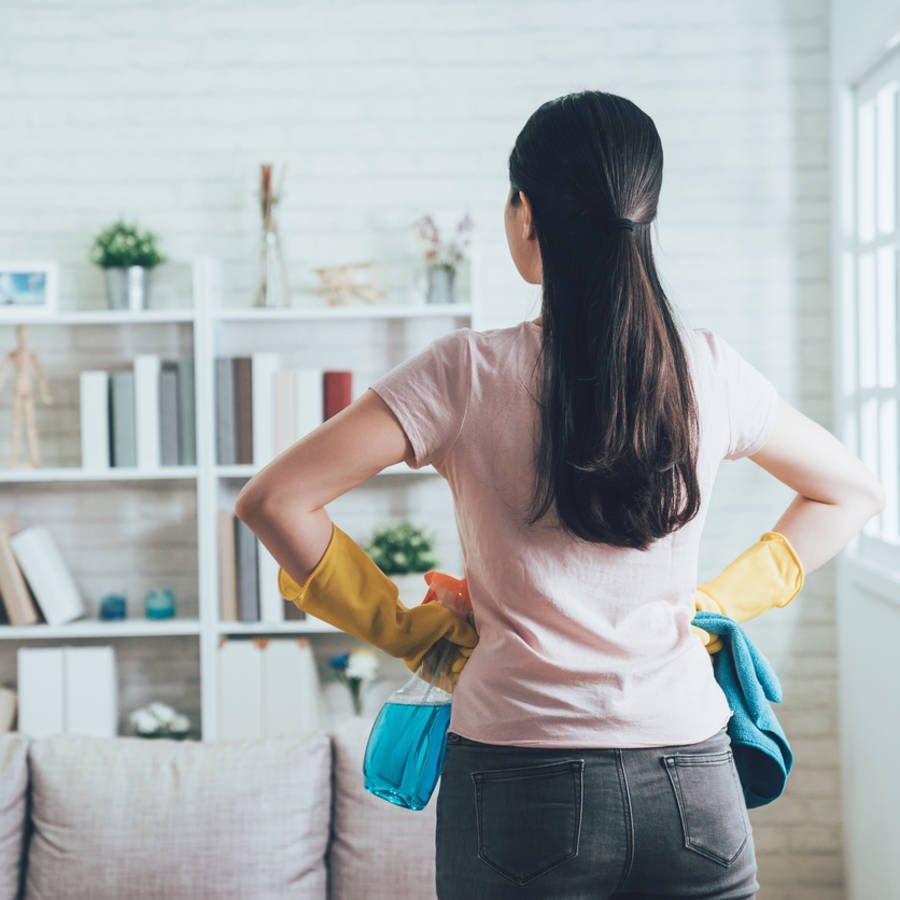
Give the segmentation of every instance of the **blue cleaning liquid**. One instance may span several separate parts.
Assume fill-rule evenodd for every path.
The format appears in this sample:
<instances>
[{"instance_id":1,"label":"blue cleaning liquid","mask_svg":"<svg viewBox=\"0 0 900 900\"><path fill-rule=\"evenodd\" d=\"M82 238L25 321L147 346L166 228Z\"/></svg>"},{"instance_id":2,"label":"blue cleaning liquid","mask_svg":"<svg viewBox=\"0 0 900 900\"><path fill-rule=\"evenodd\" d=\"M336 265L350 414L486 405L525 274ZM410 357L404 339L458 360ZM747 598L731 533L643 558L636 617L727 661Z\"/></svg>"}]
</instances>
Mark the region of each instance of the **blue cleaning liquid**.
<instances>
[{"instance_id":1,"label":"blue cleaning liquid","mask_svg":"<svg viewBox=\"0 0 900 900\"><path fill-rule=\"evenodd\" d=\"M402 704L386 702L382 707L371 730L365 752L363 771L366 790L397 805L419 811L427 805L442 770L446 746L446 732L450 721L451 704Z\"/></svg>"}]
</instances>

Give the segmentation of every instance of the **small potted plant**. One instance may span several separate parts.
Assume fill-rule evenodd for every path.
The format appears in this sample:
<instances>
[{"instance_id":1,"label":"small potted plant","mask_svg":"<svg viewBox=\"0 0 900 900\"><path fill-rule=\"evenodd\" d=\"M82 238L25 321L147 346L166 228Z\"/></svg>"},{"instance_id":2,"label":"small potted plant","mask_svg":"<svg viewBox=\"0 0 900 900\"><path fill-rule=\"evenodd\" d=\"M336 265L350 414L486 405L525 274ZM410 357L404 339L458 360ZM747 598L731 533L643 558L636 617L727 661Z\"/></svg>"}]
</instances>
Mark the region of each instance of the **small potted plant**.
<instances>
[{"instance_id":1,"label":"small potted plant","mask_svg":"<svg viewBox=\"0 0 900 900\"><path fill-rule=\"evenodd\" d=\"M363 685L374 680L379 668L379 662L375 652L367 648L359 648L355 650L332 656L329 662L330 667L335 673L338 680L347 686L352 699L354 715L362 715L363 701L362 695Z\"/></svg>"},{"instance_id":2,"label":"small potted plant","mask_svg":"<svg viewBox=\"0 0 900 900\"><path fill-rule=\"evenodd\" d=\"M187 716L178 713L169 705L159 702L151 702L145 706L133 711L129 717L135 736L151 739L166 738L178 740L184 739L189 733L191 725L190 720Z\"/></svg>"},{"instance_id":3,"label":"small potted plant","mask_svg":"<svg viewBox=\"0 0 900 900\"><path fill-rule=\"evenodd\" d=\"M120 219L95 236L91 251L91 260L105 271L109 308L139 310L147 307L149 296L149 271L165 260L158 248L156 235L148 231L141 231L136 224L130 224Z\"/></svg>"},{"instance_id":4,"label":"small potted plant","mask_svg":"<svg viewBox=\"0 0 900 900\"><path fill-rule=\"evenodd\" d=\"M417 223L418 233L425 245L425 258L428 280L427 303L455 303L454 288L456 271L459 264L463 261L468 244L473 223L470 215L467 212L458 225L454 237L448 241L442 241L437 225L431 215L424 216Z\"/></svg>"},{"instance_id":5,"label":"small potted plant","mask_svg":"<svg viewBox=\"0 0 900 900\"><path fill-rule=\"evenodd\" d=\"M372 540L365 549L380 569L398 585L400 601L409 607L420 604L429 588L423 574L437 565L437 560L433 553L432 539L422 530L406 520L396 524L383 526L375 530Z\"/></svg>"}]
</instances>

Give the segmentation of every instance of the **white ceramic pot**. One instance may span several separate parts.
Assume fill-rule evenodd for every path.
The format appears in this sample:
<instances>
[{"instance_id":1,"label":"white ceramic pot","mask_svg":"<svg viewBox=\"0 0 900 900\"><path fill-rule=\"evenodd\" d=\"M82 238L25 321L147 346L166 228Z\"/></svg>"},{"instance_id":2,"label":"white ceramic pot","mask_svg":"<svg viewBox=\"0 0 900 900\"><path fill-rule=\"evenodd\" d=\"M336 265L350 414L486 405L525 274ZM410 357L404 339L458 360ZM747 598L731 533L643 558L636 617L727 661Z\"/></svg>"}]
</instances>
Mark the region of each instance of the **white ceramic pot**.
<instances>
[{"instance_id":1,"label":"white ceramic pot","mask_svg":"<svg viewBox=\"0 0 900 900\"><path fill-rule=\"evenodd\" d=\"M400 601L407 607L420 605L428 590L428 585L424 578L424 572L419 572L388 576L398 587Z\"/></svg>"}]
</instances>

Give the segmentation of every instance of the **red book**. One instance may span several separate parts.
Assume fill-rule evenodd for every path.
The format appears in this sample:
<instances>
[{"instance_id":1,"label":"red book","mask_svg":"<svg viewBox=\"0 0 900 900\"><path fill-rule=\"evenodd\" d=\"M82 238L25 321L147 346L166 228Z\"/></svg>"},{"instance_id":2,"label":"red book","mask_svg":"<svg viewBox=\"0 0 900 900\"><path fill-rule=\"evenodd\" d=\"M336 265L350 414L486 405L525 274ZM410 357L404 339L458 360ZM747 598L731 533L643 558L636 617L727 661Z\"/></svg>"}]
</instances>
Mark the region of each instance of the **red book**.
<instances>
[{"instance_id":1,"label":"red book","mask_svg":"<svg viewBox=\"0 0 900 900\"><path fill-rule=\"evenodd\" d=\"M327 420L352 402L352 370L324 370L323 375L323 421Z\"/></svg>"}]
</instances>

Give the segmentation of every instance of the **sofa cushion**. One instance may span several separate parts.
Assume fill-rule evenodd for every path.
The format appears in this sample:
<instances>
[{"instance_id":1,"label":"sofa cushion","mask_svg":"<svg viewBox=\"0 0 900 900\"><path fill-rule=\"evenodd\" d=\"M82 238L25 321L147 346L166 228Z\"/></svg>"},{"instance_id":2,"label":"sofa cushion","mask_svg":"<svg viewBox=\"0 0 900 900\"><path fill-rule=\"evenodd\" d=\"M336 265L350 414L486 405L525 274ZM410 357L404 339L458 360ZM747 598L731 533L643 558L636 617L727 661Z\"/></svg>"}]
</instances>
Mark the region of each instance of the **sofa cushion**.
<instances>
[{"instance_id":1,"label":"sofa cushion","mask_svg":"<svg viewBox=\"0 0 900 900\"><path fill-rule=\"evenodd\" d=\"M27 739L18 733L0 734L0 898L14 897L18 894L20 871L23 860L23 843L26 819L26 804L28 781L27 756Z\"/></svg>"},{"instance_id":2,"label":"sofa cushion","mask_svg":"<svg viewBox=\"0 0 900 900\"><path fill-rule=\"evenodd\" d=\"M419 812L399 807L366 791L364 786L363 765L366 743L374 722L374 717L356 716L345 720L334 728L332 738L334 757L334 788L333 833L329 856L331 895L336 900L395 900L400 897L410 900L432 900L436 897L435 882L435 837L437 784L427 805Z\"/></svg>"},{"instance_id":3,"label":"sofa cushion","mask_svg":"<svg viewBox=\"0 0 900 900\"><path fill-rule=\"evenodd\" d=\"M29 849L26 891L27 900L57 900L61 897L94 900L257 897L326 898L327 885L325 862L330 824L331 788L330 735L320 730L304 738L234 739L211 743L67 735L52 736L30 742L33 832Z\"/></svg>"}]
</instances>

